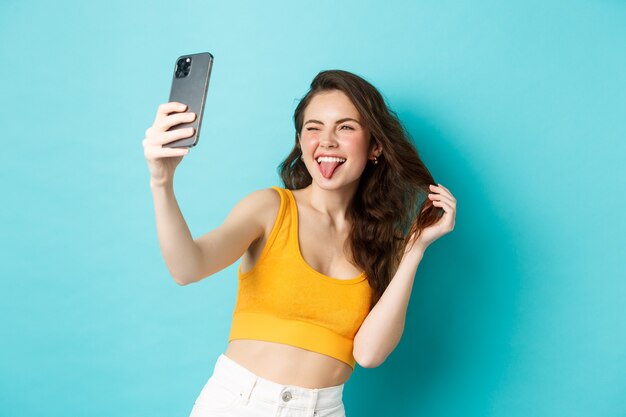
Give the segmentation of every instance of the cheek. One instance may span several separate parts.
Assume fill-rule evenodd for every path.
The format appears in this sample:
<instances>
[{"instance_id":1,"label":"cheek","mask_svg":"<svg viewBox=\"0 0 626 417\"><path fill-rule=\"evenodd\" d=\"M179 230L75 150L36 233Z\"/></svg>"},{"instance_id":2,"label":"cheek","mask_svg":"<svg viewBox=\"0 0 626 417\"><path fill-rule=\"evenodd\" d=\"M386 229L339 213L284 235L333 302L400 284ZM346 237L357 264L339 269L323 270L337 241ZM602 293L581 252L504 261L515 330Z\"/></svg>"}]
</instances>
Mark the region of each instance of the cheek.
<instances>
[{"instance_id":1,"label":"cheek","mask_svg":"<svg viewBox=\"0 0 626 417\"><path fill-rule=\"evenodd\" d=\"M301 144L301 146L305 149L310 150L314 150L317 146L317 141L309 140L308 140Z\"/></svg>"},{"instance_id":2,"label":"cheek","mask_svg":"<svg viewBox=\"0 0 626 417\"><path fill-rule=\"evenodd\" d=\"M367 145L366 141L361 139L357 139L346 144L345 148L347 152L351 155L360 159L367 159Z\"/></svg>"}]
</instances>

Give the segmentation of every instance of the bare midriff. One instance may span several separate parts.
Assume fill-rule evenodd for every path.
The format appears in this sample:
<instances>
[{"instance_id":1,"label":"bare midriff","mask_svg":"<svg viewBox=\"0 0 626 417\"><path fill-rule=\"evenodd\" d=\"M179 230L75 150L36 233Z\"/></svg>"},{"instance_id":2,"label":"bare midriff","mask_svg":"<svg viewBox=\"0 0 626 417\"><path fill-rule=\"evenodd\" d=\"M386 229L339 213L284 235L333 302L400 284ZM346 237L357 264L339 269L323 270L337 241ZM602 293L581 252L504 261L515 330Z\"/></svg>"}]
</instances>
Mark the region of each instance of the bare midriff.
<instances>
[{"instance_id":1,"label":"bare midriff","mask_svg":"<svg viewBox=\"0 0 626 417\"><path fill-rule=\"evenodd\" d=\"M258 340L242 339L231 340L224 354L231 359L260 377L284 385L294 385L307 388L323 388L341 385L348 380L353 370L348 364L329 356L289 345Z\"/></svg>"}]
</instances>

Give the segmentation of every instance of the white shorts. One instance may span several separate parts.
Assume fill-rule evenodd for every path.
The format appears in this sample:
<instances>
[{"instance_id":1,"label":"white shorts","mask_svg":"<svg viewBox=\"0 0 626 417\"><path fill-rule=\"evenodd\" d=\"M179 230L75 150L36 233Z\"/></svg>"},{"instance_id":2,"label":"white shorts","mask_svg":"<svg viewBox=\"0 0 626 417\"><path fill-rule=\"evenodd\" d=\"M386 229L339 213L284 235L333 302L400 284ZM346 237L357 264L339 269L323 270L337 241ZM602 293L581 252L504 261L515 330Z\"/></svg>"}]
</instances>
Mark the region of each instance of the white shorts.
<instances>
[{"instance_id":1,"label":"white shorts","mask_svg":"<svg viewBox=\"0 0 626 417\"><path fill-rule=\"evenodd\" d=\"M342 397L344 384L318 389L314 389L290 385L283 385L260 377L222 353L216 361L213 373L199 394L191 411L190 417L345 417L345 411Z\"/></svg>"}]
</instances>

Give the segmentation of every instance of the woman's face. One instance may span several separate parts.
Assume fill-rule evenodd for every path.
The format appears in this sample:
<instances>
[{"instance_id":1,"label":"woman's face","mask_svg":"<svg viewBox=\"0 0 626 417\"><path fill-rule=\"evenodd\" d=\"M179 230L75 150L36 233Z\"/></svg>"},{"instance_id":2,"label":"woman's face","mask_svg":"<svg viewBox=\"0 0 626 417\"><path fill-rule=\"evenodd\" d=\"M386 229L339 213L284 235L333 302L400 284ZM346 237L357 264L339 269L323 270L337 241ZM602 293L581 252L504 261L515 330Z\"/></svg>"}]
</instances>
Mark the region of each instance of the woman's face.
<instances>
[{"instance_id":1,"label":"woman's face","mask_svg":"<svg viewBox=\"0 0 626 417\"><path fill-rule=\"evenodd\" d=\"M358 111L346 94L338 90L333 90L316 94L304 111L303 125L299 138L305 164L314 181L324 188L331 186L342 186L358 181L368 161L368 157L372 157L369 152L370 138L369 131L361 125L362 121ZM318 159L323 155L331 155L331 159L323 160ZM332 157L339 157L343 162L337 160Z\"/></svg>"}]
</instances>

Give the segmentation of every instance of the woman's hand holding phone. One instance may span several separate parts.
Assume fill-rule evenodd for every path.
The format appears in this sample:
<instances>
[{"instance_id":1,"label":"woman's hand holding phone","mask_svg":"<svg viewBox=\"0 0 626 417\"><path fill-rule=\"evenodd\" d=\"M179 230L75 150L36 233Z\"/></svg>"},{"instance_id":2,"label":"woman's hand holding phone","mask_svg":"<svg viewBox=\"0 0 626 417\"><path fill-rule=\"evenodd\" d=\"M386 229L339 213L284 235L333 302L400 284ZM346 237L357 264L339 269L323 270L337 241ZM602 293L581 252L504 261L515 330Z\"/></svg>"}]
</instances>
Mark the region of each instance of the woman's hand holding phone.
<instances>
[{"instance_id":1,"label":"woman's hand holding phone","mask_svg":"<svg viewBox=\"0 0 626 417\"><path fill-rule=\"evenodd\" d=\"M173 178L176 167L189 152L189 148L173 148L163 147L163 145L176 140L193 136L194 132L194 128L192 127L167 131L173 126L183 123L191 122L196 119L196 114L191 112L185 112L187 109L187 105L177 102L169 102L160 105L157 110L156 117L153 125L146 130L145 134L145 138L142 142L144 150L144 155L147 161L151 176L151 186L161 186L173 182Z\"/></svg>"}]
</instances>

